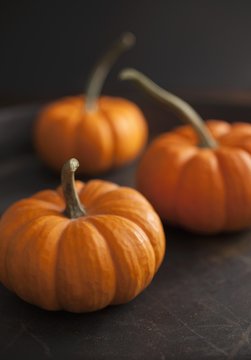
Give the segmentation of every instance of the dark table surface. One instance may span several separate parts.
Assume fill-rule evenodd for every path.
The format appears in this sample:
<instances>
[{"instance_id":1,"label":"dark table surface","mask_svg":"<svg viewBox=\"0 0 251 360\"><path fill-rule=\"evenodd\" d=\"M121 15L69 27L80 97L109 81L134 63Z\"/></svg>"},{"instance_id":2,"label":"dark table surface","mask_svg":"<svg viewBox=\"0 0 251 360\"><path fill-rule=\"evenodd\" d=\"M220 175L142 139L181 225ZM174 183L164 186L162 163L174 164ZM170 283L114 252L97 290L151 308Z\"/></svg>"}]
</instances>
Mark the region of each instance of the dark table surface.
<instances>
[{"instance_id":1,"label":"dark table surface","mask_svg":"<svg viewBox=\"0 0 251 360\"><path fill-rule=\"evenodd\" d=\"M0 285L0 359L50 359L192 359L251 359L251 231L213 236L201 236L166 226L167 252L165 259L158 273L149 287L133 301L126 305L109 307L96 313L82 314L74 314L63 312L47 312L25 303ZM1 213L14 201L32 194L40 189L58 186L59 177L47 169L34 154L30 141L33 121L41 105L35 105L6 108L0 110L0 207ZM195 106L204 117L209 117L233 120L251 121L251 106L209 104ZM180 123L174 118L161 107L152 102L141 99L141 105L148 117L151 137ZM138 161L124 168L107 173L102 178L116 182L122 185L134 186L134 172Z\"/></svg>"}]
</instances>

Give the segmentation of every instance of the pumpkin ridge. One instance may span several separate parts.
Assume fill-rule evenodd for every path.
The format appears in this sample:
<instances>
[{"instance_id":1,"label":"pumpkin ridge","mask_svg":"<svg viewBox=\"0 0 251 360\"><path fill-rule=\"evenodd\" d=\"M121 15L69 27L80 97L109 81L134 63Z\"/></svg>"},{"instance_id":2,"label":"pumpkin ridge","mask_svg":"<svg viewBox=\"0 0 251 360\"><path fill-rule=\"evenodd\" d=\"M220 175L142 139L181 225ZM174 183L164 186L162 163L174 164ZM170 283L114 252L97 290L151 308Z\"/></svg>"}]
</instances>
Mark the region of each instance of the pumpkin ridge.
<instances>
[{"instance_id":1,"label":"pumpkin ridge","mask_svg":"<svg viewBox=\"0 0 251 360\"><path fill-rule=\"evenodd\" d=\"M196 133L194 132L195 139L191 139L193 138L188 134L184 132L181 131L187 129L188 129L191 127L188 125L181 125L173 130L173 135L174 133L176 137L177 135L177 140L181 142L183 142L184 141L189 143L183 145L192 146L198 146L198 138ZM194 145L193 140L196 140L196 142ZM164 132L163 136L167 135ZM169 135L168 133L167 136ZM178 139L179 138L181 139Z\"/></svg>"},{"instance_id":2,"label":"pumpkin ridge","mask_svg":"<svg viewBox=\"0 0 251 360\"><path fill-rule=\"evenodd\" d=\"M46 218L51 218L52 215L48 214L50 215L46 215L38 216L34 218L27 223L23 224L18 230L11 235L8 247L7 247L5 259L5 270L8 280L9 285L12 285L8 273L8 267L7 263L11 249L16 241L19 241L19 235L25 232L26 228L29 228L34 222L38 221L38 219L44 218L45 223L46 222ZM31 238L26 240L25 246L23 250L23 254L24 253L26 252L30 241L33 240L32 237ZM8 288L12 291L16 293L17 292L13 290L13 286L8 286Z\"/></svg>"},{"instance_id":3,"label":"pumpkin ridge","mask_svg":"<svg viewBox=\"0 0 251 360\"><path fill-rule=\"evenodd\" d=\"M171 148L171 147L175 149L176 148L190 148L194 149L195 153L193 154L196 154L199 150L197 147L197 145L190 143L184 143L180 142L180 143L169 142L168 139L164 141L164 139L161 140L163 141L156 142L154 145L154 147L155 147L159 150L166 149L164 150ZM184 140L187 141L187 139ZM158 141L158 139L156 140Z\"/></svg>"},{"instance_id":4,"label":"pumpkin ridge","mask_svg":"<svg viewBox=\"0 0 251 360\"><path fill-rule=\"evenodd\" d=\"M224 174L223 168L222 167L221 162L218 155L219 149L217 149L214 153L218 166L218 171L222 180L223 184L224 196L224 220L222 224L222 228L226 228L227 222L227 216L228 218L227 211L227 203L226 188L225 183L226 185L226 180Z\"/></svg>"},{"instance_id":5,"label":"pumpkin ridge","mask_svg":"<svg viewBox=\"0 0 251 360\"><path fill-rule=\"evenodd\" d=\"M12 292L12 288L13 287L9 286L10 283L7 268L7 262L10 245L14 242L13 238L16 237L17 234L22 232L25 227L29 227L32 223L38 219L43 216L48 216L46 215L39 215L32 219L31 219L27 222L26 222L20 226L22 227L17 227L16 231L13 232L10 236L8 243L6 247L5 254L5 259L4 263L5 275L6 278L8 283L8 287ZM22 199L21 201L23 201Z\"/></svg>"},{"instance_id":6,"label":"pumpkin ridge","mask_svg":"<svg viewBox=\"0 0 251 360\"><path fill-rule=\"evenodd\" d=\"M251 144L251 135L249 134L243 134L241 138L239 139L237 144L225 144L224 141L228 139L227 136L223 138L223 143L221 145L222 149L224 147L226 148L237 149L245 151L248 155L251 155L251 151L250 151L245 147L245 143L249 140Z\"/></svg>"},{"instance_id":7,"label":"pumpkin ridge","mask_svg":"<svg viewBox=\"0 0 251 360\"><path fill-rule=\"evenodd\" d=\"M75 156L80 162L80 172L88 174L93 174L103 172L111 167L112 146L113 146L111 130L102 111L100 109L94 114L83 113L79 123L76 127L76 132L74 144L75 155L72 150L69 157Z\"/></svg>"},{"instance_id":8,"label":"pumpkin ridge","mask_svg":"<svg viewBox=\"0 0 251 360\"><path fill-rule=\"evenodd\" d=\"M57 274L56 279L57 279L56 284L57 298L59 302L61 309L68 311L75 312L71 307L73 306L71 304L69 308L69 303L65 302L64 301L64 295L60 294L59 287L61 286L62 291L62 284L67 284L67 277L69 281L69 278L66 273L66 277L62 276L59 282L59 278L60 274L58 266L62 255L61 248L64 241L64 248L67 244L69 239L69 234L65 234L69 229L72 238L76 235L76 231L84 222L87 226L88 231L91 229L95 230L96 235L100 236L105 245L106 254L111 255L110 254L106 239L104 237L96 228L92 223L86 220L86 218L79 218L69 222L69 227L75 223L76 227L74 227L74 233L72 233L73 228L70 229L66 227L60 237L58 245L57 258L55 270ZM109 267L111 264L114 277L114 281L108 295L109 299L104 298L102 301L103 303L101 307L100 302L100 298L98 295L99 290L94 286L95 292L91 296L94 307L100 309L110 305L112 299L115 293L116 289L116 281L117 281L115 268L112 257L110 255L110 260ZM101 262L100 262L98 267L99 271L105 269L101 276L103 281L100 283L103 288L103 291L106 285L104 279L104 272L107 270ZM75 262L80 262L78 257L79 253L74 251L72 254L73 258L78 260ZM102 258L103 254L99 251L95 251L97 257ZM84 237L80 237L77 239L84 243L86 239ZM85 312L93 311L92 307L87 309L85 304ZM79 280L83 279L83 275L80 271L80 276ZM82 302L85 303L85 299L88 299L82 297ZM67 270L66 264L63 265ZM86 289L84 286L81 290ZM89 277L85 277L88 281ZM78 267L81 271L81 266ZM95 243L97 241L94 239ZM89 274L86 272L87 276ZM107 292L105 295L107 296ZM107 256L104 257L107 258ZM91 272L90 275L91 278Z\"/></svg>"},{"instance_id":9,"label":"pumpkin ridge","mask_svg":"<svg viewBox=\"0 0 251 360\"><path fill-rule=\"evenodd\" d=\"M232 129L232 127L224 121L222 120L210 120L212 119L204 121L204 123L207 128L211 133L214 138L218 141L220 141L222 137L224 137L231 133ZM196 144L194 144L194 146L198 146L198 140L197 135L191 127L190 125L179 125L171 131L172 134L179 135L183 136L186 140L193 140L191 137L192 133L197 138L196 140ZM215 128L219 125L227 125L227 129L226 127L221 133L214 134L216 133L213 133L219 131ZM194 132L189 134L190 133L186 132L190 130ZM171 133L169 132L168 133L164 133L163 135L167 135Z\"/></svg>"},{"instance_id":10,"label":"pumpkin ridge","mask_svg":"<svg viewBox=\"0 0 251 360\"><path fill-rule=\"evenodd\" d=\"M155 267L155 273L157 270L157 264L155 250L149 236L143 228L138 224L137 223L137 222L130 218L126 216L122 215L112 214L112 216L113 216L124 219L132 223L138 227L145 235L148 240L149 243L154 255L154 260L155 264L154 269Z\"/></svg>"},{"instance_id":11,"label":"pumpkin ridge","mask_svg":"<svg viewBox=\"0 0 251 360\"><path fill-rule=\"evenodd\" d=\"M231 125L225 121L223 120L211 119L209 119L205 121L205 123L209 130L213 133L216 131L216 127L219 125L225 126L224 131L218 132L218 133L213 135L215 138L219 143L220 144L222 137L227 136L232 132L232 128L233 124ZM217 131L219 131L218 129Z\"/></svg>"},{"instance_id":12,"label":"pumpkin ridge","mask_svg":"<svg viewBox=\"0 0 251 360\"><path fill-rule=\"evenodd\" d=\"M221 160L220 160L218 152L215 153L219 166L219 169L222 179L224 186L225 193L226 195L226 183L227 181L225 172L224 172ZM228 216L228 212L227 199L225 195L225 199L224 205L225 209L225 214L224 229L227 225L228 221L229 214ZM230 148L234 149L233 147Z\"/></svg>"},{"instance_id":13,"label":"pumpkin ridge","mask_svg":"<svg viewBox=\"0 0 251 360\"><path fill-rule=\"evenodd\" d=\"M183 178L183 174L185 170L186 167L189 166L189 162L193 160L194 158L198 153L198 152L193 154L187 159L186 159L181 168L177 178L176 183L173 200L173 206L174 216L177 220L178 208L179 206L177 201L179 193L180 183L182 182ZM179 225L179 220L177 222Z\"/></svg>"},{"instance_id":14,"label":"pumpkin ridge","mask_svg":"<svg viewBox=\"0 0 251 360\"><path fill-rule=\"evenodd\" d=\"M35 193L31 196L28 198L26 198L26 200L30 200L30 199L47 203L54 206L55 208L55 206L59 208L59 207L64 205L64 200L58 191L54 190L42 190Z\"/></svg>"},{"instance_id":15,"label":"pumpkin ridge","mask_svg":"<svg viewBox=\"0 0 251 360\"><path fill-rule=\"evenodd\" d=\"M63 221L65 220L62 220L62 223L58 224L51 225L51 216L49 215L44 217L49 219L44 219L45 220L42 227L39 231L38 234L38 238L39 236L39 232L40 234L47 225L48 227L48 220L49 220L50 224L50 228L51 232L56 227L62 227L62 233L67 226L68 226L69 222L66 221L66 224L63 225ZM59 309L60 305L56 290L56 285L55 287L56 282L55 273L54 274L54 283L55 289L54 294L57 304L57 309ZM27 253L27 252L29 248L29 244L34 240L31 236L31 238L27 240L23 253ZM33 300L29 302L36 305L36 301ZM50 234L48 234L48 237L43 240L46 241L47 241L50 236ZM56 251L56 259L57 257L58 251ZM58 243L58 240L55 242ZM57 248L58 248L58 244L57 244ZM43 305L40 306L43 308L45 308L41 306ZM36 294L35 297L36 299ZM34 298L34 295L33 296Z\"/></svg>"},{"instance_id":16,"label":"pumpkin ridge","mask_svg":"<svg viewBox=\"0 0 251 360\"><path fill-rule=\"evenodd\" d=\"M182 172L183 173L186 166L188 166L189 162L193 160L194 158L198 153L198 151L196 151L186 158L183 162L177 177L174 189L173 200L173 207L172 205L174 217L177 218L178 209L177 200L177 196L178 198L180 184L183 178Z\"/></svg>"},{"instance_id":17,"label":"pumpkin ridge","mask_svg":"<svg viewBox=\"0 0 251 360\"><path fill-rule=\"evenodd\" d=\"M147 239L148 239L153 251L154 255L154 257L156 257L154 249L149 237L147 233L141 228L139 224L135 223L137 222L133 220L126 216L122 215L118 215L114 213L108 214L107 213L103 214L91 215L85 218L85 221L87 221L94 225L92 221L92 220L94 217L97 218L105 216L111 216L116 218L120 218L122 219L130 222L137 226L145 235ZM156 264L156 261L155 262Z\"/></svg>"},{"instance_id":18,"label":"pumpkin ridge","mask_svg":"<svg viewBox=\"0 0 251 360\"><path fill-rule=\"evenodd\" d=\"M224 228L226 227L227 219L227 202L225 182L224 174L223 173L221 163L219 159L218 154L219 149L215 149L214 152L213 150L214 156L217 162L218 175L219 174L223 184L223 188L224 194L223 193L224 201L224 219L221 227Z\"/></svg>"},{"instance_id":19,"label":"pumpkin ridge","mask_svg":"<svg viewBox=\"0 0 251 360\"><path fill-rule=\"evenodd\" d=\"M112 194L114 192L121 192L121 190L129 191L127 190L135 192L135 194L139 195L139 193L142 197L143 199L143 195L140 193L136 191L138 190L125 186L117 186L117 187L106 192L101 194L96 198L95 199L95 203L98 199L98 201L102 200L103 197L107 196L107 194ZM148 204L151 208L153 211L153 208L151 204L147 201ZM144 200L145 201L146 201L145 197Z\"/></svg>"},{"instance_id":20,"label":"pumpkin ridge","mask_svg":"<svg viewBox=\"0 0 251 360\"><path fill-rule=\"evenodd\" d=\"M112 260L114 271L115 276L115 280L114 293L110 303L112 304L116 296L118 285L118 273L115 265L116 263L115 257L110 245L106 238L102 233L97 225L91 221L91 217L89 217L84 220L86 221L95 228L95 229L99 234L103 238L107 245L107 249ZM102 215L98 215L94 217L98 217Z\"/></svg>"},{"instance_id":21,"label":"pumpkin ridge","mask_svg":"<svg viewBox=\"0 0 251 360\"><path fill-rule=\"evenodd\" d=\"M48 152L45 148L43 138L47 139L48 135L54 134L54 142L49 135L49 141L50 147L52 146L54 153L55 151L54 145L58 138L62 136L61 129L65 128L68 123L68 131L75 133L75 129L76 125L80 122L80 118L77 115L79 111L76 111L71 103L67 104L67 106L64 110L66 116L62 116L62 114L57 114L57 108L65 105L65 98L64 98L59 100L55 101L48 105L43 109L39 115L38 120L34 126L34 143L36 150L40 155L41 159L47 163L53 168L59 171L61 167L57 163L57 158L48 153ZM61 147L61 151L64 155L62 161L64 161L72 154L68 152L69 147L69 136L66 145L64 141L64 147ZM70 141L70 146L74 147L75 143L74 141ZM63 134L63 140L65 140L65 136ZM66 154L63 152L67 149ZM48 139L47 141L47 147L48 145ZM62 143L61 141L60 147Z\"/></svg>"},{"instance_id":22,"label":"pumpkin ridge","mask_svg":"<svg viewBox=\"0 0 251 360\"><path fill-rule=\"evenodd\" d=\"M95 202L98 201L101 197L105 195L121 188L117 185L112 189L110 189L105 192L101 193L97 196L95 196ZM78 193L78 194L80 198L81 202L83 201L83 205L85 206L84 202L82 199L85 193L86 190L88 194L88 189L86 189L87 184L86 186L83 186ZM111 182L110 182L102 180L97 179L93 179L88 182L88 184L90 184L96 182L100 182L98 183L102 186L105 182L106 184L108 183L112 185L115 185Z\"/></svg>"},{"instance_id":23,"label":"pumpkin ridge","mask_svg":"<svg viewBox=\"0 0 251 360\"><path fill-rule=\"evenodd\" d=\"M41 205L41 209L42 207L45 211L48 210L54 212L55 210L55 216L60 216L61 214L63 215L62 209L58 207L60 206L56 204L55 204L52 202L44 200L34 198L30 197L38 203L38 205ZM51 206L47 208L47 206L45 207L42 205L49 205Z\"/></svg>"},{"instance_id":24,"label":"pumpkin ridge","mask_svg":"<svg viewBox=\"0 0 251 360\"><path fill-rule=\"evenodd\" d=\"M15 239L16 241L16 235L22 233L23 229L27 228L33 223L34 219L33 219L28 222L29 223L25 223L20 227L22 228L17 228L15 232L10 236L7 247L6 248L5 254L4 269L6 281L3 282L9 284L5 286L7 286L9 290L14 291L12 286L11 283L9 275L8 267L7 263L10 251L10 249L12 246L14 242ZM35 218L35 219L39 218L39 216Z\"/></svg>"},{"instance_id":25,"label":"pumpkin ridge","mask_svg":"<svg viewBox=\"0 0 251 360\"><path fill-rule=\"evenodd\" d=\"M135 104L128 100L122 99L122 101L118 101L116 111L117 115L115 120L113 111L109 112L112 104L106 103L108 104L102 103L101 108L104 117L108 123L110 128L113 141L113 156L112 160L114 168L128 163L139 156L146 144L148 136L148 128L145 122L143 113L139 108L135 108ZM130 139L126 141L127 146L125 148L125 142L123 139L122 134L124 134L123 130L121 131L121 124L127 124L127 129L131 129L130 132ZM134 132L138 132L141 134L135 139L135 143L132 149L128 149L128 144L131 140ZM131 118L128 114L128 106L135 115L134 123ZM124 152L128 153L125 160L124 156ZM125 136L128 136L128 131L129 130L125 131ZM121 141L123 145L121 149ZM114 104L114 97L113 102Z\"/></svg>"},{"instance_id":26,"label":"pumpkin ridge","mask_svg":"<svg viewBox=\"0 0 251 360\"><path fill-rule=\"evenodd\" d=\"M250 154L246 151L244 149L235 147L231 147L232 152L235 156L232 161L232 163L231 167L235 169L235 176L239 176L238 183L238 188L240 189L242 188L241 192L237 196L242 197L243 207L243 209L247 209L247 208L244 204L246 197L247 199L247 194L245 194L245 189L243 189L243 183L240 182L240 179L242 179L242 176L240 176L240 171L236 171L236 167L237 161L236 162L237 154L240 158L238 161L238 165L243 164L244 162L242 154L250 159ZM225 164L223 160L224 159L220 157L220 153L221 151L224 155L225 157L225 153L222 152L223 147L222 149L218 149L218 151L216 152L218 160L220 167L220 169L224 184L224 190L228 189L228 193L230 187L228 179L229 167L230 169L229 163L227 169L227 172L226 169ZM225 214L226 212L225 221L225 227L230 227L231 230L235 230L236 226L236 223L233 227L232 225L233 225L231 217L234 217L233 216L229 210L230 209L227 203L227 199L229 198L229 195L225 197L226 199L226 207ZM247 211L245 214L241 216L239 214L239 224L241 221L242 225L242 229L248 227L247 221L243 223L244 217L247 217ZM237 203L234 200L234 205L238 207ZM239 153L236 153L237 148L239 151ZM238 229L241 226L237 226ZM236 218L235 214L234 218Z\"/></svg>"},{"instance_id":27,"label":"pumpkin ridge","mask_svg":"<svg viewBox=\"0 0 251 360\"><path fill-rule=\"evenodd\" d=\"M150 237L146 231L133 219L128 216L124 215L111 214L114 216L119 217L126 220L131 222L141 229L141 230L146 236L149 241L149 243L153 251L154 256L155 260L155 273L156 273L158 269L162 262L163 258L161 259L159 265L157 262L157 256L155 252L155 249L153 245Z\"/></svg>"},{"instance_id":28,"label":"pumpkin ridge","mask_svg":"<svg viewBox=\"0 0 251 360\"><path fill-rule=\"evenodd\" d=\"M225 219L225 193L223 193L224 189L224 182L222 178L222 174L219 172L220 164L215 154L217 150L201 150L208 152L208 157L203 157L201 151L197 155L198 159L193 158L182 168L180 180L178 186L180 190L176 199L176 206L180 209L177 213L178 224L189 222L189 225L184 225L192 231L196 225L190 221L188 216L183 214L188 214L190 209L187 205L189 200L192 205L191 208L191 214L195 211L200 213L204 212L204 216L197 218L196 226L199 232L203 232L201 229L205 228L205 218L207 218L206 222L207 232L209 233L218 231L223 226ZM207 167L203 170L199 170L206 173L210 181L207 183L207 187L197 187L197 183L204 184L203 177L201 178L198 174L191 178L192 170L193 169L195 174L198 167L203 162ZM189 187L191 193L193 193L195 201L193 201L193 197L189 196L188 199L185 195L185 201L183 198L184 190L187 194L188 190L184 185L188 178L188 183L192 183L192 187ZM208 206L205 210L203 210L204 206L201 201L196 202L196 199L200 199L200 194L206 202ZM186 211L181 209L183 208L184 203ZM215 209L215 204L219 205ZM188 171L188 173L184 172Z\"/></svg>"},{"instance_id":29,"label":"pumpkin ridge","mask_svg":"<svg viewBox=\"0 0 251 360\"><path fill-rule=\"evenodd\" d=\"M145 235L148 239L153 251L155 260L155 271L156 273L162 261L162 259L160 263L158 267L158 265L155 250L149 235L147 233L136 221L129 217L123 214L124 215L119 215L114 212L115 213L100 213L96 215L91 215L87 218L86 219L87 221L91 218L95 217L110 216L116 217L121 219L126 220L132 223L141 229L142 233L143 231Z\"/></svg>"},{"instance_id":30,"label":"pumpkin ridge","mask_svg":"<svg viewBox=\"0 0 251 360\"><path fill-rule=\"evenodd\" d=\"M89 225L95 229L98 233L103 239L107 246L107 250L112 260L113 267L115 278L114 290L113 295L111 298L110 303L112 303L115 297L117 291L118 281L118 277L116 269L115 264L113 253L111 250L110 245L106 238L102 233L95 223L92 222L91 219L93 217L89 216L91 217L87 217L84 219L79 219L80 221L84 221L88 222Z\"/></svg>"},{"instance_id":31,"label":"pumpkin ridge","mask_svg":"<svg viewBox=\"0 0 251 360\"><path fill-rule=\"evenodd\" d=\"M135 293L135 283L133 289L132 284L129 292L133 290L134 294L133 298L140 292L144 290L148 286L152 279L156 271L156 256L153 247L149 238L143 229L137 224L131 220L119 215L111 215L108 214L104 215L99 215L91 217L86 221L93 223L94 222L96 228L104 229L108 230L109 236L111 233L110 229L104 223L96 222L96 219L101 218L103 219L107 217L113 217L114 219L118 218L129 223L132 223L134 227L134 233L135 231L135 227L138 232L143 234L144 238L147 239L147 243L148 247L150 246L151 252L153 256L154 262L154 270L150 277L150 280L146 277L144 280L144 284L141 284L141 288ZM115 269L116 277L116 284L119 283L118 279L121 275L123 278L123 273L121 272L120 267L118 260L115 255L109 240L103 235L106 241L108 247L110 251L112 260L113 260ZM121 302L117 302L116 298L118 295L118 287L117 285L113 300L110 304L120 304ZM112 236L116 243L120 241L113 235ZM138 266L140 263L138 257L137 258Z\"/></svg>"},{"instance_id":32,"label":"pumpkin ridge","mask_svg":"<svg viewBox=\"0 0 251 360\"><path fill-rule=\"evenodd\" d=\"M67 228L71 221L71 219L62 230L62 231L59 236L57 242L57 254L55 260L54 272L55 288L55 296L56 298L60 309L63 309L62 302L61 304L59 293L58 294L57 276L58 270L59 258L60 250L59 252L60 245L64 236L64 234ZM76 221L76 219L75 219L72 221Z\"/></svg>"},{"instance_id":33,"label":"pumpkin ridge","mask_svg":"<svg viewBox=\"0 0 251 360\"><path fill-rule=\"evenodd\" d=\"M91 212L87 214L92 217L94 216L107 215L109 214L106 214L96 213L97 205L96 203L98 202L102 202L103 197L107 196L107 194L111 194L116 191L120 190L123 187L118 187L114 189L112 189L110 190L97 196L95 199L95 205L92 204L89 208L88 210L92 209L91 210Z\"/></svg>"}]
</instances>

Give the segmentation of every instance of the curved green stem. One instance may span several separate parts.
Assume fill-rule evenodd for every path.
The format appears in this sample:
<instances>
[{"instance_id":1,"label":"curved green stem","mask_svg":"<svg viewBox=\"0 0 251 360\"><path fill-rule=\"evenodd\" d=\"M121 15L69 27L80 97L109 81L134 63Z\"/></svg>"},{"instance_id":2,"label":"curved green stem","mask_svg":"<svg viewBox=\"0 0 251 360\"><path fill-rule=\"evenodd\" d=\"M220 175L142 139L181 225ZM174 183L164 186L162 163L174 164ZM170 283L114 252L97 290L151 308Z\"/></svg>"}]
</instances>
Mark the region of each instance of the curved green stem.
<instances>
[{"instance_id":1,"label":"curved green stem","mask_svg":"<svg viewBox=\"0 0 251 360\"><path fill-rule=\"evenodd\" d=\"M92 72L89 80L87 84L86 93L86 98L85 107L87 111L95 111L96 107L97 100L100 95L104 82L112 66L121 54L132 47L135 42L135 37L131 32L123 33L117 41L105 54L98 62L94 68Z\"/></svg>"},{"instance_id":2,"label":"curved green stem","mask_svg":"<svg viewBox=\"0 0 251 360\"><path fill-rule=\"evenodd\" d=\"M118 77L122 80L131 80L135 82L139 85L145 90L152 96L166 105L175 115L186 123L190 124L196 132L200 140L200 147L206 147L213 148L217 147L217 143L207 128L204 124L203 120L195 110L187 103L183 100L169 92L161 88L151 80L137 70L128 68L121 71Z\"/></svg>"},{"instance_id":3,"label":"curved green stem","mask_svg":"<svg viewBox=\"0 0 251 360\"><path fill-rule=\"evenodd\" d=\"M84 208L80 202L75 186L75 175L74 177L75 172L79 166L79 163L77 159L71 158L73 159L68 160L63 166L61 173L61 180L66 206L65 212L66 216L72 219L80 217L86 215L86 212Z\"/></svg>"}]
</instances>

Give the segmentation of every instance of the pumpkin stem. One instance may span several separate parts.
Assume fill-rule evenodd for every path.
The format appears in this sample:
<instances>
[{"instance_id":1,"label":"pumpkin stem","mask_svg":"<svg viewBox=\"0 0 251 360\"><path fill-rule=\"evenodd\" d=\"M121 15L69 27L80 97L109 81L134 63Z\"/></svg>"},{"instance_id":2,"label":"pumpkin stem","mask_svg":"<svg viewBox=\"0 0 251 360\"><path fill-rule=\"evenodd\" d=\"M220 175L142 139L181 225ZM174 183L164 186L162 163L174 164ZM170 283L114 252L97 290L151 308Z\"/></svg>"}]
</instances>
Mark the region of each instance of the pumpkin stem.
<instances>
[{"instance_id":1,"label":"pumpkin stem","mask_svg":"<svg viewBox=\"0 0 251 360\"><path fill-rule=\"evenodd\" d=\"M73 158L69 160L63 165L63 167L61 173L61 180L63 191L64 196L66 204L65 215L72 219L80 217L86 215L86 212L84 208L80 202L75 186L75 175L74 177L75 172L79 166L79 163L77 159Z\"/></svg>"},{"instance_id":2,"label":"pumpkin stem","mask_svg":"<svg viewBox=\"0 0 251 360\"><path fill-rule=\"evenodd\" d=\"M200 140L200 147L206 147L213 148L217 147L217 143L205 125L203 120L195 110L186 102L180 98L169 92L160 87L151 80L137 70L128 68L121 71L118 77L122 80L130 80L134 81L150 94L152 96L166 105L175 115L186 123L190 124L196 132Z\"/></svg>"},{"instance_id":3,"label":"pumpkin stem","mask_svg":"<svg viewBox=\"0 0 251 360\"><path fill-rule=\"evenodd\" d=\"M122 34L118 40L113 45L96 64L92 72L86 87L86 100L85 107L88 112L95 111L96 107L97 100L100 95L104 82L112 66L121 54L127 50L128 50L134 45L135 41L135 37L131 32L127 32Z\"/></svg>"}]
</instances>

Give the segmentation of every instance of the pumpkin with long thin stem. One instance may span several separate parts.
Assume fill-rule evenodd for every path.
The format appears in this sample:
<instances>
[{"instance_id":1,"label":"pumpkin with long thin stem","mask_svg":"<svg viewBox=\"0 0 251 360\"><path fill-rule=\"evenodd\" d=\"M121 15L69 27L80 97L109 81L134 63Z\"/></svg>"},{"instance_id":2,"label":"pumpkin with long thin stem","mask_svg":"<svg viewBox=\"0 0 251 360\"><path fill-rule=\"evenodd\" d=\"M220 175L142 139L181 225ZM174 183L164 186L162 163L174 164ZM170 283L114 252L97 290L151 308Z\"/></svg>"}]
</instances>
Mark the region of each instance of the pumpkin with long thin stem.
<instances>
[{"instance_id":1,"label":"pumpkin with long thin stem","mask_svg":"<svg viewBox=\"0 0 251 360\"><path fill-rule=\"evenodd\" d=\"M77 159L70 159L62 168L62 186L55 191L49 190L42 191L29 198L17 202L6 211L0 222L0 281L9 289L26 301L48 310L67 310L73 312L88 312L103 308L110 304L121 304L130 301L148 286L163 260L165 249L165 237L160 219L147 200L136 190L100 180L92 180L86 183L74 182L74 173L79 165Z\"/></svg>"},{"instance_id":2,"label":"pumpkin with long thin stem","mask_svg":"<svg viewBox=\"0 0 251 360\"><path fill-rule=\"evenodd\" d=\"M41 112L35 124L34 135L34 145L41 159L52 169L59 171L67 159L74 156L80 160L80 172L90 174L102 172L114 167L119 167L135 159L144 146L147 140L148 130L146 122L142 112L136 104L123 98L104 96L100 96L101 89L111 67L121 53L129 49L135 43L135 37L130 33L125 33L119 39L101 59L94 68L87 86L85 96L74 96L61 99L45 107Z\"/></svg>"},{"instance_id":3,"label":"pumpkin with long thin stem","mask_svg":"<svg viewBox=\"0 0 251 360\"><path fill-rule=\"evenodd\" d=\"M152 142L141 160L137 173L137 187L148 199L163 219L191 230L203 233L213 233L228 231L240 230L251 226L251 124L240 122L231 124L227 122L218 120L209 120L204 122L191 106L181 99L156 85L148 78L141 73L133 69L126 69L120 75L121 79L134 81L154 97L165 104L178 118L190 124L176 128L172 131L163 133Z\"/></svg>"}]
</instances>

